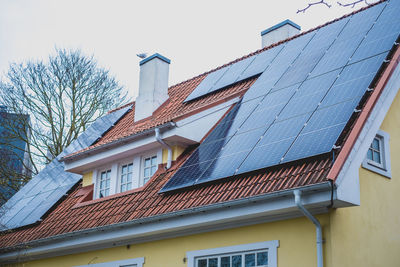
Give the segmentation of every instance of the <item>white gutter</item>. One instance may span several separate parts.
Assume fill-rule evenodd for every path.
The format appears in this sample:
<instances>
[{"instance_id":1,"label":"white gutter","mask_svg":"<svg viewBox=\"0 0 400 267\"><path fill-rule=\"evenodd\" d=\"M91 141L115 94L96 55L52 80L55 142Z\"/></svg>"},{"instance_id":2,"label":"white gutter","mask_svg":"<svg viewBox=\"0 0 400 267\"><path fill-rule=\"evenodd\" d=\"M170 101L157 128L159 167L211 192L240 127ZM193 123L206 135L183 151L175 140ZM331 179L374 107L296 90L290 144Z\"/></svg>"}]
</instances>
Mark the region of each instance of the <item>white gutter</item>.
<instances>
[{"instance_id":1,"label":"white gutter","mask_svg":"<svg viewBox=\"0 0 400 267\"><path fill-rule=\"evenodd\" d=\"M323 246L322 239L322 230L320 222L302 205L301 196L301 191L297 189L298 190L294 190L295 202L296 205L305 216L313 222L316 227L316 233L317 253L317 266L319 267L323 267L323 249L322 244Z\"/></svg>"},{"instance_id":2,"label":"white gutter","mask_svg":"<svg viewBox=\"0 0 400 267\"><path fill-rule=\"evenodd\" d=\"M172 157L172 148L168 145L162 139L160 135L160 130L157 126L155 129L155 137L157 141L158 142L165 148L168 150L168 155L166 169L169 169L171 167Z\"/></svg>"}]
</instances>

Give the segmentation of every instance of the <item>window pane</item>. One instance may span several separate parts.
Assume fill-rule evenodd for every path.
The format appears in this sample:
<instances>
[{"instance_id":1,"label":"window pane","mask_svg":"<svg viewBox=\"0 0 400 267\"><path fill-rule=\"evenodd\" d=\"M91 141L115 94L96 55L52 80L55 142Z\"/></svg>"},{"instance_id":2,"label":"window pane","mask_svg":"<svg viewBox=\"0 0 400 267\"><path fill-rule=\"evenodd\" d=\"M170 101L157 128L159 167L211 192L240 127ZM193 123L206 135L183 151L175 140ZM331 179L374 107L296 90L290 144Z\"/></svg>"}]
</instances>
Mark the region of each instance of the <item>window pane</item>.
<instances>
[{"instance_id":1,"label":"window pane","mask_svg":"<svg viewBox=\"0 0 400 267\"><path fill-rule=\"evenodd\" d=\"M218 267L218 258L210 258L208 261L208 267Z\"/></svg>"},{"instance_id":2,"label":"window pane","mask_svg":"<svg viewBox=\"0 0 400 267\"><path fill-rule=\"evenodd\" d=\"M379 152L380 148L379 143L379 139L375 138L374 139L372 144L372 148L374 148L374 150L378 150Z\"/></svg>"},{"instance_id":3,"label":"window pane","mask_svg":"<svg viewBox=\"0 0 400 267\"><path fill-rule=\"evenodd\" d=\"M109 188L110 186L110 179L107 179L106 182L106 187Z\"/></svg>"},{"instance_id":4,"label":"window pane","mask_svg":"<svg viewBox=\"0 0 400 267\"><path fill-rule=\"evenodd\" d=\"M196 266L201 267L207 267L207 260L205 259L200 259L202 260L198 260L198 265Z\"/></svg>"},{"instance_id":5,"label":"window pane","mask_svg":"<svg viewBox=\"0 0 400 267\"><path fill-rule=\"evenodd\" d=\"M145 167L149 167L150 165L150 158L146 158L144 164Z\"/></svg>"},{"instance_id":6,"label":"window pane","mask_svg":"<svg viewBox=\"0 0 400 267\"><path fill-rule=\"evenodd\" d=\"M149 180L148 176L147 178L144 178L144 184L147 183L148 179Z\"/></svg>"},{"instance_id":7,"label":"window pane","mask_svg":"<svg viewBox=\"0 0 400 267\"><path fill-rule=\"evenodd\" d=\"M121 178L121 183L126 183L126 175L122 175Z\"/></svg>"},{"instance_id":8,"label":"window pane","mask_svg":"<svg viewBox=\"0 0 400 267\"><path fill-rule=\"evenodd\" d=\"M237 256L232 256L232 267L241 267L242 265L242 256L240 255L235 255Z\"/></svg>"},{"instance_id":9,"label":"window pane","mask_svg":"<svg viewBox=\"0 0 400 267\"><path fill-rule=\"evenodd\" d=\"M373 154L373 158L375 162L380 163L381 163L380 154L379 152L374 151Z\"/></svg>"},{"instance_id":10,"label":"window pane","mask_svg":"<svg viewBox=\"0 0 400 267\"><path fill-rule=\"evenodd\" d=\"M104 196L108 196L109 194L109 189L106 189L104 195Z\"/></svg>"},{"instance_id":11,"label":"window pane","mask_svg":"<svg viewBox=\"0 0 400 267\"><path fill-rule=\"evenodd\" d=\"M127 165L123 165L125 166L122 166L122 172L124 175L127 171Z\"/></svg>"},{"instance_id":12,"label":"window pane","mask_svg":"<svg viewBox=\"0 0 400 267\"><path fill-rule=\"evenodd\" d=\"M245 267L251 267L255 266L255 255L254 253L252 254L246 254L245 257Z\"/></svg>"},{"instance_id":13,"label":"window pane","mask_svg":"<svg viewBox=\"0 0 400 267\"><path fill-rule=\"evenodd\" d=\"M107 179L110 179L111 173L111 171L107 171Z\"/></svg>"},{"instance_id":14,"label":"window pane","mask_svg":"<svg viewBox=\"0 0 400 267\"><path fill-rule=\"evenodd\" d=\"M373 153L371 149L369 149L367 153L367 158L371 160L373 160Z\"/></svg>"},{"instance_id":15,"label":"window pane","mask_svg":"<svg viewBox=\"0 0 400 267\"><path fill-rule=\"evenodd\" d=\"M125 190L129 190L132 189L132 183L128 183L127 185L127 189Z\"/></svg>"},{"instance_id":16,"label":"window pane","mask_svg":"<svg viewBox=\"0 0 400 267\"><path fill-rule=\"evenodd\" d=\"M149 177L150 175L150 168L145 168L144 171L144 175L145 177Z\"/></svg>"},{"instance_id":17,"label":"window pane","mask_svg":"<svg viewBox=\"0 0 400 267\"><path fill-rule=\"evenodd\" d=\"M226 257L221 257L221 267L230 267L230 257L228 256Z\"/></svg>"},{"instance_id":18,"label":"window pane","mask_svg":"<svg viewBox=\"0 0 400 267\"><path fill-rule=\"evenodd\" d=\"M268 253L266 252L259 252L261 253L257 253L257 266L266 265L268 265Z\"/></svg>"},{"instance_id":19,"label":"window pane","mask_svg":"<svg viewBox=\"0 0 400 267\"><path fill-rule=\"evenodd\" d=\"M151 176L156 172L157 168L158 167L153 166L151 169Z\"/></svg>"},{"instance_id":20,"label":"window pane","mask_svg":"<svg viewBox=\"0 0 400 267\"><path fill-rule=\"evenodd\" d=\"M128 167L128 172L132 172L133 170L133 164L129 164Z\"/></svg>"},{"instance_id":21,"label":"window pane","mask_svg":"<svg viewBox=\"0 0 400 267\"><path fill-rule=\"evenodd\" d=\"M126 185L124 184L122 185L121 186L121 192L127 191L126 190Z\"/></svg>"},{"instance_id":22,"label":"window pane","mask_svg":"<svg viewBox=\"0 0 400 267\"><path fill-rule=\"evenodd\" d=\"M132 180L132 173L128 173L127 180L129 182L133 181Z\"/></svg>"},{"instance_id":23,"label":"window pane","mask_svg":"<svg viewBox=\"0 0 400 267\"><path fill-rule=\"evenodd\" d=\"M151 165L157 165L157 157L155 156L156 157L152 157L151 160Z\"/></svg>"}]
</instances>

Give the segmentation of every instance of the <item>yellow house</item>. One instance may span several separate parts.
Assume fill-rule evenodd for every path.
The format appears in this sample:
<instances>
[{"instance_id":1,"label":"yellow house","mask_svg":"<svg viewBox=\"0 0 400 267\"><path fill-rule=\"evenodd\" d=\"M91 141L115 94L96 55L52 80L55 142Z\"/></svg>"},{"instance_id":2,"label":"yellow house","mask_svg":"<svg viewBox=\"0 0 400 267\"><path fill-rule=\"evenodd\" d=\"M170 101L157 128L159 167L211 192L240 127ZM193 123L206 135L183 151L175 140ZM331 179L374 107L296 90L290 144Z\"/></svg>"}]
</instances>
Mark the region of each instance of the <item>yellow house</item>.
<instances>
[{"instance_id":1,"label":"yellow house","mask_svg":"<svg viewBox=\"0 0 400 267\"><path fill-rule=\"evenodd\" d=\"M394 0L380 2L309 31L300 33L300 27L289 19L262 32L262 49L215 69L168 88L169 59L157 53L140 61L139 95L135 102L113 111L98 120L69 147L4 205L0 221L0 263L5 266L124 266L147 267L160 266L205 267L376 266L400 266L400 210L397 204L400 200L400 166L396 166L400 159L400 70L399 64L400 2Z\"/></svg>"}]
</instances>

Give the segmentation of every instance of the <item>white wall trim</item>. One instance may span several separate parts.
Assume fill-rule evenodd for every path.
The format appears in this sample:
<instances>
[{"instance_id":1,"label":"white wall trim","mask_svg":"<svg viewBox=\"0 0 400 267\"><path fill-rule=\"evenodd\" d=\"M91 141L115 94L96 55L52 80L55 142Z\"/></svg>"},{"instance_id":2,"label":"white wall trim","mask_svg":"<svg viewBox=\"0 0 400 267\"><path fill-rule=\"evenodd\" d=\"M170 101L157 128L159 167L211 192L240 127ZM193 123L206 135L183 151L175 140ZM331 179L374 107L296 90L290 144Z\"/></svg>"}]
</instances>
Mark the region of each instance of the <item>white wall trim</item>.
<instances>
[{"instance_id":1,"label":"white wall trim","mask_svg":"<svg viewBox=\"0 0 400 267\"><path fill-rule=\"evenodd\" d=\"M115 261L102 263L93 264L74 266L77 267L121 267L126 266L137 265L134 267L142 267L144 263L144 258L142 257L143 258L138 258L122 260Z\"/></svg>"},{"instance_id":2,"label":"white wall trim","mask_svg":"<svg viewBox=\"0 0 400 267\"><path fill-rule=\"evenodd\" d=\"M367 169L388 178L391 178L391 169L390 148L390 144L389 146L390 137L389 133L385 132L382 130L378 130L377 134L376 135L381 141L382 139L382 152L381 150L382 156L382 162L381 166L379 166L370 161L366 156L362 164L363 168Z\"/></svg>"},{"instance_id":3,"label":"white wall trim","mask_svg":"<svg viewBox=\"0 0 400 267\"><path fill-rule=\"evenodd\" d=\"M211 256L215 255L235 253L255 250L268 249L268 267L277 267L277 249L279 246L279 240L272 240L270 241L260 242L254 243L244 244L232 246L220 247L202 250L190 251L186 253L187 260L187 267L195 267L195 262L196 258L206 256Z\"/></svg>"}]
</instances>

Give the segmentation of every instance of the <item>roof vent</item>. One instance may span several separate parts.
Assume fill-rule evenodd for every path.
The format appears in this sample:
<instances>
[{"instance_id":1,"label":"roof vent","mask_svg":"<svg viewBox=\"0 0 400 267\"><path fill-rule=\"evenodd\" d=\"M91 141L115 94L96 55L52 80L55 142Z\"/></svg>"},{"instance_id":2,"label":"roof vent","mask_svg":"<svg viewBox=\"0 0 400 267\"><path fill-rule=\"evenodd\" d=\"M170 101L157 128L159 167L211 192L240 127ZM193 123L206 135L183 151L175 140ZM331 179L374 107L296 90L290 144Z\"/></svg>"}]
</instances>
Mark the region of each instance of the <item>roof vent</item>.
<instances>
[{"instance_id":1,"label":"roof vent","mask_svg":"<svg viewBox=\"0 0 400 267\"><path fill-rule=\"evenodd\" d=\"M140 64L139 92L135 102L135 122L146 118L152 115L155 110L168 99L168 81L170 60L157 53L140 61L139 66Z\"/></svg>"},{"instance_id":2,"label":"roof vent","mask_svg":"<svg viewBox=\"0 0 400 267\"><path fill-rule=\"evenodd\" d=\"M266 47L271 45L272 44L277 43L286 39L292 37L296 35L300 32L301 28L299 25L288 19L284 21L261 32L262 40L262 47Z\"/></svg>"}]
</instances>

